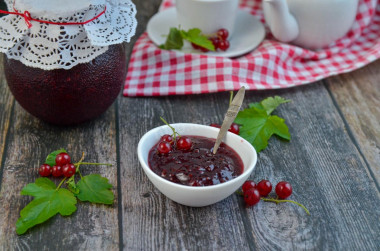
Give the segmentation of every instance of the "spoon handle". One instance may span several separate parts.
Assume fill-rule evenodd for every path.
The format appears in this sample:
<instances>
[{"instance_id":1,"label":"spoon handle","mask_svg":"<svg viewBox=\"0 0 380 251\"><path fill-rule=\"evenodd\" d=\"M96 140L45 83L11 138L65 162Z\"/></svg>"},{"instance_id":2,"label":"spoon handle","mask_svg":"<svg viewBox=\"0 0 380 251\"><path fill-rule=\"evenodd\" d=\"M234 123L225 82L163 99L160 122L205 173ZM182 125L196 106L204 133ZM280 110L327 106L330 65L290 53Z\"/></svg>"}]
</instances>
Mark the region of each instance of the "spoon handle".
<instances>
[{"instance_id":1,"label":"spoon handle","mask_svg":"<svg viewBox=\"0 0 380 251\"><path fill-rule=\"evenodd\" d=\"M235 96L232 101L228 109L223 122L220 130L217 137L215 144L213 148L213 154L217 154L216 153L221 143L227 132L237 115L239 111L243 101L245 93L245 88L244 86L240 88L240 89Z\"/></svg>"}]
</instances>

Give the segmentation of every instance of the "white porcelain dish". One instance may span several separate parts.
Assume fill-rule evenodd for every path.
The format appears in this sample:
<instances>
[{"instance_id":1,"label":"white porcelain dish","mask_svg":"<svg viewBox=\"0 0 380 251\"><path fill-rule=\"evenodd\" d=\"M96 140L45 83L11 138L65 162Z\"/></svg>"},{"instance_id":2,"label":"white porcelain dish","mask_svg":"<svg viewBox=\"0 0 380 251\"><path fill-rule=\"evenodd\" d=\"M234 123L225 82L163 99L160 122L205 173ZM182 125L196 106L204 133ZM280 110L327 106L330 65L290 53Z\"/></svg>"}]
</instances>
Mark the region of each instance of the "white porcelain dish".
<instances>
[{"instance_id":1,"label":"white porcelain dish","mask_svg":"<svg viewBox=\"0 0 380 251\"><path fill-rule=\"evenodd\" d=\"M265 36L265 29L262 23L255 17L248 12L239 9L236 16L234 32L231 38L229 39L230 43L230 48L226 51L222 51L208 52L203 54L214 56L229 57L236 57L248 53L257 47L263 40ZM175 8L170 8L163 11L159 12L150 19L147 26L147 31L150 38L156 45L160 45L164 43L171 27L179 27L176 10ZM181 51L185 53L191 53L202 54L202 52L198 50L194 50L189 43L185 43L185 44Z\"/></svg>"},{"instance_id":2,"label":"white porcelain dish","mask_svg":"<svg viewBox=\"0 0 380 251\"><path fill-rule=\"evenodd\" d=\"M178 184L169 181L159 176L152 171L148 164L148 154L150 150L159 140L162 135L172 133L171 129L165 125L153 129L149 131L140 139L137 150L140 163L145 173L157 189L173 201L187 206L200 207L210 205L220 201L224 199L239 189L248 178L254 169L257 161L257 153L251 144L239 136L235 134L228 132L224 141L228 145L234 149L242 159L244 166L244 170L242 174L234 179L221 184L203 187L195 187ZM212 127L198 124L180 123L172 125L180 135L192 135L203 136L215 139L220 129Z\"/></svg>"}]
</instances>

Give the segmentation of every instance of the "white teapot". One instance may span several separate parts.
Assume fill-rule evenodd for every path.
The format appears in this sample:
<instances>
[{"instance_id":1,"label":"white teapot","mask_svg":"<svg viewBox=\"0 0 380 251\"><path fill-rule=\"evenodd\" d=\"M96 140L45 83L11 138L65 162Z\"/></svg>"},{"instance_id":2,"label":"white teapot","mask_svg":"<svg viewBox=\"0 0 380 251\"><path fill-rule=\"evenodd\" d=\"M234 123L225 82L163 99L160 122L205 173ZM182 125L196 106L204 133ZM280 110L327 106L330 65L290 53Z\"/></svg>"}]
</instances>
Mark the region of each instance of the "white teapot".
<instances>
[{"instance_id":1,"label":"white teapot","mask_svg":"<svg viewBox=\"0 0 380 251\"><path fill-rule=\"evenodd\" d=\"M352 26L356 16L359 0L263 0L263 6L265 19L274 37L282 42L290 42L305 48L314 49L319 49L325 47L345 35Z\"/></svg>"}]
</instances>

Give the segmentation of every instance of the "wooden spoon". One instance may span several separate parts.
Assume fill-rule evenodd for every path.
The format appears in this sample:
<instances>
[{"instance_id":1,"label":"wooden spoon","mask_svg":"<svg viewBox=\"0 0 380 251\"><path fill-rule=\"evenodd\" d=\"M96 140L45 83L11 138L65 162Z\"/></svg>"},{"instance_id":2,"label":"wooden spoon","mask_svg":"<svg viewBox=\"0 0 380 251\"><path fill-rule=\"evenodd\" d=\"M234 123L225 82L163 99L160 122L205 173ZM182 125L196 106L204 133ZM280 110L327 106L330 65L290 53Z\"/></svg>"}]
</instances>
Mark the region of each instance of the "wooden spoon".
<instances>
[{"instance_id":1,"label":"wooden spoon","mask_svg":"<svg viewBox=\"0 0 380 251\"><path fill-rule=\"evenodd\" d=\"M215 144L213 148L213 154L217 154L216 153L221 143L227 132L237 115L244 99L245 92L245 88L244 86L240 88L240 89L235 96L232 101L228 109L216 140Z\"/></svg>"}]
</instances>

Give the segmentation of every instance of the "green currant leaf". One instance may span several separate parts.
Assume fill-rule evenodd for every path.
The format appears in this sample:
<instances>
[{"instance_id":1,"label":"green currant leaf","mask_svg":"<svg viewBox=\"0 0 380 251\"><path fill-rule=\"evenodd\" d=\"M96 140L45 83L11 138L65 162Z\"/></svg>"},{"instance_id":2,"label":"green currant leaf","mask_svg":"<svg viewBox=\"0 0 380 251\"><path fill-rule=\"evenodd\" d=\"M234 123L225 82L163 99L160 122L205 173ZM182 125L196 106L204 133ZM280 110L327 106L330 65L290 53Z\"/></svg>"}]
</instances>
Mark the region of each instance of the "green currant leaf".
<instances>
[{"instance_id":1,"label":"green currant leaf","mask_svg":"<svg viewBox=\"0 0 380 251\"><path fill-rule=\"evenodd\" d=\"M279 105L286 103L291 102L291 100L287 100L281 97L277 96L273 97L269 97L260 102L262 103L261 104L265 110L266 110L268 115L272 113Z\"/></svg>"},{"instance_id":2,"label":"green currant leaf","mask_svg":"<svg viewBox=\"0 0 380 251\"><path fill-rule=\"evenodd\" d=\"M257 102L253 102L255 103L251 103L249 104L249 108L250 108L254 107L258 109L265 110L261 103Z\"/></svg>"},{"instance_id":3,"label":"green currant leaf","mask_svg":"<svg viewBox=\"0 0 380 251\"><path fill-rule=\"evenodd\" d=\"M79 190L76 184L74 178L74 174L66 183L67 186L70 191L76 195L79 193Z\"/></svg>"},{"instance_id":4,"label":"green currant leaf","mask_svg":"<svg viewBox=\"0 0 380 251\"><path fill-rule=\"evenodd\" d=\"M182 30L180 31L182 38L190 42L207 49L213 51L215 51L215 48L213 44L208 38L208 37L202 34L200 29L196 28L192 28L194 29L190 29L187 31Z\"/></svg>"},{"instance_id":5,"label":"green currant leaf","mask_svg":"<svg viewBox=\"0 0 380 251\"><path fill-rule=\"evenodd\" d=\"M62 148L63 149L61 149L54 151L48 155L45 161L45 163L49 165L49 166L53 166L56 165L55 159L58 154L63 152L66 153L66 150Z\"/></svg>"},{"instance_id":6,"label":"green currant leaf","mask_svg":"<svg viewBox=\"0 0 380 251\"><path fill-rule=\"evenodd\" d=\"M164 44L160 45L159 48L168 50L175 49L181 49L183 46L183 39L181 35L181 32L176 28L170 28L170 31Z\"/></svg>"},{"instance_id":7,"label":"green currant leaf","mask_svg":"<svg viewBox=\"0 0 380 251\"><path fill-rule=\"evenodd\" d=\"M290 101L292 100L287 100L281 97L277 96L273 97L269 97L263 100L259 103L257 102L248 104L250 108L255 107L259 109L261 109L266 110L268 115L272 113L278 106L284 103L292 102Z\"/></svg>"},{"instance_id":8,"label":"green currant leaf","mask_svg":"<svg viewBox=\"0 0 380 251\"><path fill-rule=\"evenodd\" d=\"M30 228L46 221L50 218L59 213L63 216L69 216L77 210L76 205L77 201L74 195L69 191L67 189L61 188L57 190L55 184L50 180L46 178L38 178L35 182L27 185L21 190L21 195L30 195L35 197L20 213L20 217L16 224L16 232L20 235L25 233Z\"/></svg>"},{"instance_id":9,"label":"green currant leaf","mask_svg":"<svg viewBox=\"0 0 380 251\"><path fill-rule=\"evenodd\" d=\"M114 195L111 190L112 186L108 181L108 179L103 177L98 174L93 174L85 176L80 180L79 180L77 184L77 188L79 189L79 193L75 196L82 201L87 201L95 203L112 204L114 200Z\"/></svg>"},{"instance_id":10,"label":"green currant leaf","mask_svg":"<svg viewBox=\"0 0 380 251\"><path fill-rule=\"evenodd\" d=\"M234 122L241 125L239 135L248 141L253 145L257 152L259 152L267 147L269 138L274 134L286 140L290 140L290 135L289 130L286 124L285 125L285 120L277 116L270 116L267 112L267 110L260 109L254 105L251 107L243 110L239 112Z\"/></svg>"}]
</instances>

